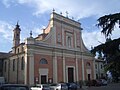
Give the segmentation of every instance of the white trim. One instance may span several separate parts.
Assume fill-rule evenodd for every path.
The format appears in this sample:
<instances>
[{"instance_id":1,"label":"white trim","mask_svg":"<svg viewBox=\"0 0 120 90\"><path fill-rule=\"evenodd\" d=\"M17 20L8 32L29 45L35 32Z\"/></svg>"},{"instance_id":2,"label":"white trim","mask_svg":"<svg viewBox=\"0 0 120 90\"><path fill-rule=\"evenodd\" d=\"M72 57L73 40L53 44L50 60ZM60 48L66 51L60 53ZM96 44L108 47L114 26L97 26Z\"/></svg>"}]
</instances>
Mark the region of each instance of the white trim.
<instances>
[{"instance_id":1,"label":"white trim","mask_svg":"<svg viewBox=\"0 0 120 90\"><path fill-rule=\"evenodd\" d=\"M83 81L85 80L85 74L84 73L85 73L85 70L84 70L85 67L84 67L84 57L83 57L83 44L82 44L82 34L81 34L81 37L80 37L81 59L82 59L82 79ZM82 33L82 32L81 32Z\"/></svg>"},{"instance_id":2,"label":"white trim","mask_svg":"<svg viewBox=\"0 0 120 90\"><path fill-rule=\"evenodd\" d=\"M77 43L76 40L77 42L76 36L77 36L75 32L74 33L74 37L75 41L74 39L75 48L77 48Z\"/></svg>"},{"instance_id":3,"label":"white trim","mask_svg":"<svg viewBox=\"0 0 120 90\"><path fill-rule=\"evenodd\" d=\"M93 68L94 74L93 72L94 76L93 78L96 79L96 71L95 64L96 66L95 61L95 59L93 59Z\"/></svg>"},{"instance_id":4,"label":"white trim","mask_svg":"<svg viewBox=\"0 0 120 90\"><path fill-rule=\"evenodd\" d=\"M74 83L76 81L75 74L75 66L66 66L66 80L68 83L68 68L73 68L74 74Z\"/></svg>"},{"instance_id":5,"label":"white trim","mask_svg":"<svg viewBox=\"0 0 120 90\"><path fill-rule=\"evenodd\" d=\"M56 46L56 27L53 27L53 42L54 40L53 45Z\"/></svg>"},{"instance_id":6,"label":"white trim","mask_svg":"<svg viewBox=\"0 0 120 90\"><path fill-rule=\"evenodd\" d=\"M53 83L57 83L57 59L56 55L54 56L53 57Z\"/></svg>"},{"instance_id":7,"label":"white trim","mask_svg":"<svg viewBox=\"0 0 120 90\"><path fill-rule=\"evenodd\" d=\"M41 68L43 69L39 69L39 83L41 83L41 77L42 75L46 75L47 79L46 79L48 83L48 74L49 70L46 68Z\"/></svg>"},{"instance_id":8,"label":"white trim","mask_svg":"<svg viewBox=\"0 0 120 90\"><path fill-rule=\"evenodd\" d=\"M78 74L78 63L77 54L76 57L76 81L80 80L79 79Z\"/></svg>"},{"instance_id":9,"label":"white trim","mask_svg":"<svg viewBox=\"0 0 120 90\"><path fill-rule=\"evenodd\" d=\"M65 39L64 34L65 33L63 28L62 27L62 23L61 23L62 35L62 45L65 46L64 43L64 37Z\"/></svg>"},{"instance_id":10,"label":"white trim","mask_svg":"<svg viewBox=\"0 0 120 90\"><path fill-rule=\"evenodd\" d=\"M86 69L87 74L91 74L91 69Z\"/></svg>"},{"instance_id":11,"label":"white trim","mask_svg":"<svg viewBox=\"0 0 120 90\"><path fill-rule=\"evenodd\" d=\"M27 84L27 64L28 66L27 61L27 57L28 57L26 53L25 52L24 60L25 58L24 70L24 84Z\"/></svg>"},{"instance_id":12,"label":"white trim","mask_svg":"<svg viewBox=\"0 0 120 90\"><path fill-rule=\"evenodd\" d=\"M30 85L34 85L34 57L35 56L31 55L29 57L29 83Z\"/></svg>"},{"instance_id":13,"label":"white trim","mask_svg":"<svg viewBox=\"0 0 120 90\"><path fill-rule=\"evenodd\" d=\"M65 57L63 57L63 82L66 82L65 77L66 79L65 70Z\"/></svg>"}]
</instances>

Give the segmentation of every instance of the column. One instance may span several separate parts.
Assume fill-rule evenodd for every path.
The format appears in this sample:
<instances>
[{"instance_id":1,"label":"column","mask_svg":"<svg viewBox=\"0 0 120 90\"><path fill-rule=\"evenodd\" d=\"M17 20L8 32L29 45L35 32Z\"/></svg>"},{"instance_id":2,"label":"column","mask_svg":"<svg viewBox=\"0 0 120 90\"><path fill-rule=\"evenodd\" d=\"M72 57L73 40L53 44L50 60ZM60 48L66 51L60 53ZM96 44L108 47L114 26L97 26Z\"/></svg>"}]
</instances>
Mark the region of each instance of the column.
<instances>
[{"instance_id":1,"label":"column","mask_svg":"<svg viewBox=\"0 0 120 90\"><path fill-rule=\"evenodd\" d=\"M63 25L61 21L61 27L62 31L61 29L62 33L62 44L64 47L64 31L63 27L62 29Z\"/></svg>"},{"instance_id":2,"label":"column","mask_svg":"<svg viewBox=\"0 0 120 90\"><path fill-rule=\"evenodd\" d=\"M56 55L54 56L53 57L53 83L57 83L57 59Z\"/></svg>"},{"instance_id":3,"label":"column","mask_svg":"<svg viewBox=\"0 0 120 90\"><path fill-rule=\"evenodd\" d=\"M34 85L34 55L32 54L30 54L29 59L29 83L30 85Z\"/></svg>"},{"instance_id":4,"label":"column","mask_svg":"<svg viewBox=\"0 0 120 90\"><path fill-rule=\"evenodd\" d=\"M77 53L76 56L76 81L80 80L79 79L78 76L78 62Z\"/></svg>"},{"instance_id":5,"label":"column","mask_svg":"<svg viewBox=\"0 0 120 90\"><path fill-rule=\"evenodd\" d=\"M27 63L27 56L28 58L27 53L25 53L24 60L25 58L24 70L24 84L27 84L27 67L28 63L27 65L28 61Z\"/></svg>"},{"instance_id":6,"label":"column","mask_svg":"<svg viewBox=\"0 0 120 90\"><path fill-rule=\"evenodd\" d=\"M84 81L85 80L85 76L84 72L85 72L84 68L84 64L83 51L83 45L82 38L82 34L81 35L80 39L80 43L81 47L80 45L81 50L81 54L82 64L82 80ZM82 33L82 30L81 32Z\"/></svg>"},{"instance_id":7,"label":"column","mask_svg":"<svg viewBox=\"0 0 120 90\"><path fill-rule=\"evenodd\" d=\"M66 74L65 69L66 71L65 64L65 57L63 55L63 82L66 82Z\"/></svg>"},{"instance_id":8,"label":"column","mask_svg":"<svg viewBox=\"0 0 120 90\"><path fill-rule=\"evenodd\" d=\"M85 73L84 68L84 63L83 54L81 53L82 65L82 76L83 82L85 80L85 76L84 71Z\"/></svg>"},{"instance_id":9,"label":"column","mask_svg":"<svg viewBox=\"0 0 120 90\"><path fill-rule=\"evenodd\" d=\"M96 75L95 64L95 59L93 57L93 71L94 77L92 78L96 79Z\"/></svg>"}]
</instances>

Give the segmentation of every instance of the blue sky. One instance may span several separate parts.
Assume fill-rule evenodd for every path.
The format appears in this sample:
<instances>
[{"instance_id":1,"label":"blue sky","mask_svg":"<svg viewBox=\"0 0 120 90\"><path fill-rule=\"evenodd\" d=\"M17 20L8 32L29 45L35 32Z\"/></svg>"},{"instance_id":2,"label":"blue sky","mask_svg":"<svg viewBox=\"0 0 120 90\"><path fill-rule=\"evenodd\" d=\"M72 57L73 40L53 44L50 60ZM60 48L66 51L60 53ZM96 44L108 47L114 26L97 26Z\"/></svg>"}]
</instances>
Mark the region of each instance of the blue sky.
<instances>
[{"instance_id":1,"label":"blue sky","mask_svg":"<svg viewBox=\"0 0 120 90\"><path fill-rule=\"evenodd\" d=\"M35 37L42 32L41 29L45 28L47 25L49 21L50 17L50 13L51 13L54 7L55 11L55 12L59 14L61 11L63 14L63 16L66 16L66 10L69 14L68 13L69 18L75 17L74 18L74 20L78 21L79 19L83 29L82 34L83 40L87 48L90 49L91 46L96 46L100 44L100 42L105 42L105 39L103 35L101 34L100 29L95 26L97 24L97 20L99 17L107 14L120 12L120 4L119 0L0 0L0 43L0 52L7 52L11 50L13 37L13 29L14 29L17 22L18 20L20 25L21 31L21 42L24 42L24 39L28 37L29 37L29 33L32 29L33 35ZM120 37L120 31L118 27L114 28L117 29L113 32L112 37L113 39L118 38Z\"/></svg>"}]
</instances>

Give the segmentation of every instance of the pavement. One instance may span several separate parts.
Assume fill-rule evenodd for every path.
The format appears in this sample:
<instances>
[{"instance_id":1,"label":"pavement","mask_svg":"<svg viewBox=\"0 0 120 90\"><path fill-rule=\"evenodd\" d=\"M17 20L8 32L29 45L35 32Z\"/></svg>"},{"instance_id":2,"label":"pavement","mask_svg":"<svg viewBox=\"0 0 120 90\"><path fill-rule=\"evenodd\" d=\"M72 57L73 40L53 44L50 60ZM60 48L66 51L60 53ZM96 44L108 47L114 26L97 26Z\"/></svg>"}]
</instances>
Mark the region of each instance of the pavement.
<instances>
[{"instance_id":1,"label":"pavement","mask_svg":"<svg viewBox=\"0 0 120 90\"><path fill-rule=\"evenodd\" d=\"M82 86L82 88L78 90L120 90L120 83L110 83L112 84L108 84L107 86L102 86L96 87L92 86L90 87L86 86Z\"/></svg>"}]
</instances>

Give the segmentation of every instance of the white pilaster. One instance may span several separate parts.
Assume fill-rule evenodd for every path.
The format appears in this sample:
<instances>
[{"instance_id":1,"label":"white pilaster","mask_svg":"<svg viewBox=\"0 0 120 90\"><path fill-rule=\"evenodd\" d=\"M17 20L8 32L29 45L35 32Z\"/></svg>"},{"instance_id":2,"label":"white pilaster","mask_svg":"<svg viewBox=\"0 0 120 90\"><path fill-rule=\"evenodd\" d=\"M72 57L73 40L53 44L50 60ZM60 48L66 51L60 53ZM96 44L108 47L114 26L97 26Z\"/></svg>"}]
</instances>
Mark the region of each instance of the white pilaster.
<instances>
[{"instance_id":1,"label":"white pilaster","mask_svg":"<svg viewBox=\"0 0 120 90\"><path fill-rule=\"evenodd\" d=\"M81 37L80 37L80 44L81 46L80 46L81 47L81 59L82 59L82 80L84 81L85 80L85 75L84 72L86 71L84 70L84 58L83 58L83 42L82 42L82 34L81 34ZM82 32L81 32L82 33Z\"/></svg>"},{"instance_id":2,"label":"white pilaster","mask_svg":"<svg viewBox=\"0 0 120 90\"><path fill-rule=\"evenodd\" d=\"M57 83L57 59L56 55L54 56L53 57L53 83Z\"/></svg>"},{"instance_id":3,"label":"white pilaster","mask_svg":"<svg viewBox=\"0 0 120 90\"><path fill-rule=\"evenodd\" d=\"M27 60L27 56L28 58L27 53L25 53L24 60L25 58L25 62L24 66L25 64L24 69L24 84L27 84L27 64L28 66L27 62L28 64Z\"/></svg>"},{"instance_id":4,"label":"white pilaster","mask_svg":"<svg viewBox=\"0 0 120 90\"><path fill-rule=\"evenodd\" d=\"M56 27L53 26L52 28L53 30L53 45L56 46Z\"/></svg>"},{"instance_id":5,"label":"white pilaster","mask_svg":"<svg viewBox=\"0 0 120 90\"><path fill-rule=\"evenodd\" d=\"M77 36L75 32L74 33L74 39L75 49L77 46L77 41L76 36Z\"/></svg>"},{"instance_id":6,"label":"white pilaster","mask_svg":"<svg viewBox=\"0 0 120 90\"><path fill-rule=\"evenodd\" d=\"M84 72L85 72L84 68L84 64L83 53L81 57L82 59L82 80L84 81L85 80L85 76Z\"/></svg>"},{"instance_id":7,"label":"white pilaster","mask_svg":"<svg viewBox=\"0 0 120 90\"><path fill-rule=\"evenodd\" d=\"M78 63L77 54L76 57L76 81L80 80L79 79L78 74Z\"/></svg>"},{"instance_id":8,"label":"white pilaster","mask_svg":"<svg viewBox=\"0 0 120 90\"><path fill-rule=\"evenodd\" d=\"M66 67L65 69L65 57L63 55L63 82L66 82L66 76L65 73L66 75L65 71Z\"/></svg>"},{"instance_id":9,"label":"white pilaster","mask_svg":"<svg viewBox=\"0 0 120 90\"><path fill-rule=\"evenodd\" d=\"M94 77L92 78L96 79L96 75L95 64L95 59L93 57L93 65Z\"/></svg>"},{"instance_id":10,"label":"white pilaster","mask_svg":"<svg viewBox=\"0 0 120 90\"><path fill-rule=\"evenodd\" d=\"M64 29L62 28L63 26L62 22L61 24L62 34L62 44L64 47L64 38L65 40L64 35Z\"/></svg>"},{"instance_id":11,"label":"white pilaster","mask_svg":"<svg viewBox=\"0 0 120 90\"><path fill-rule=\"evenodd\" d=\"M34 57L32 53L29 57L29 83L30 85L34 85Z\"/></svg>"}]
</instances>

